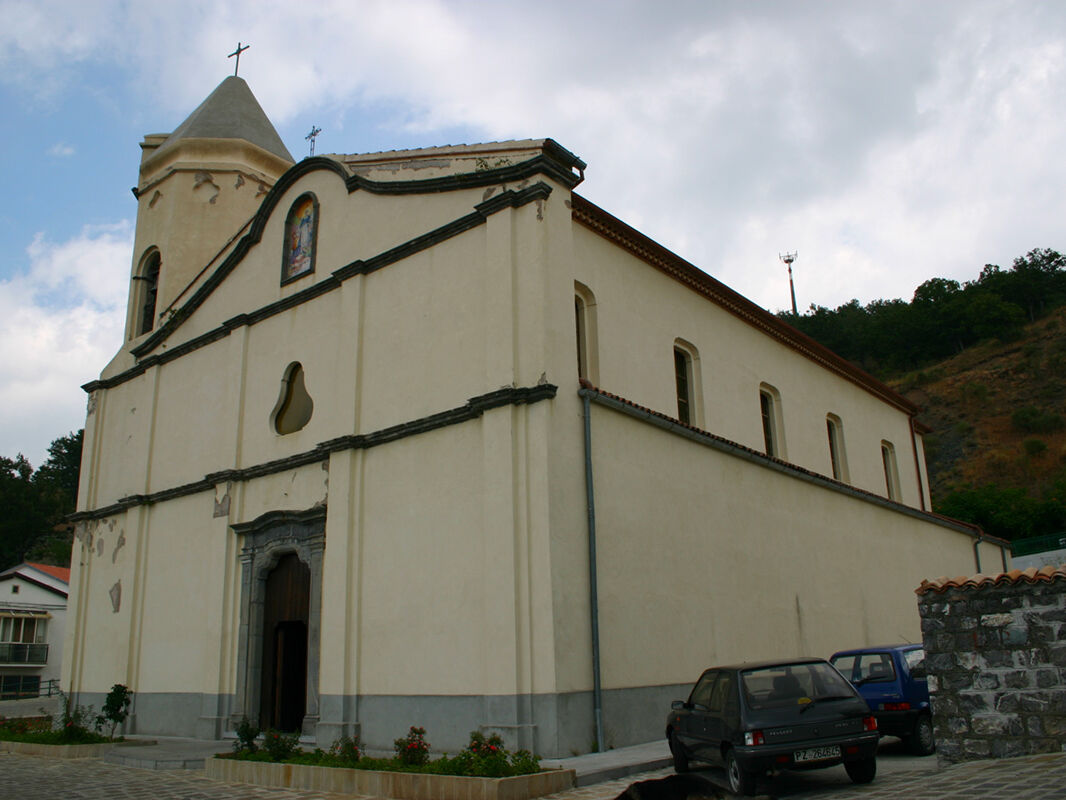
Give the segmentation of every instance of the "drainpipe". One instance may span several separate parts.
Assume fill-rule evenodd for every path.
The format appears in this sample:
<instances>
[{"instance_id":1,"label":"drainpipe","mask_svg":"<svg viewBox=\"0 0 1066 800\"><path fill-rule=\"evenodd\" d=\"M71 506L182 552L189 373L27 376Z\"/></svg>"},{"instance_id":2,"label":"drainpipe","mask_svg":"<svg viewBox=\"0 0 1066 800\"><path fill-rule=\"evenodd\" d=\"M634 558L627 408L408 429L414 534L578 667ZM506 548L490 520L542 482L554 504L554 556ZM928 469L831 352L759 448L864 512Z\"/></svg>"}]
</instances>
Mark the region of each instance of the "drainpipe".
<instances>
[{"instance_id":1,"label":"drainpipe","mask_svg":"<svg viewBox=\"0 0 1066 800\"><path fill-rule=\"evenodd\" d=\"M981 572L981 562L979 550L979 546L983 540L983 531L979 530L976 538L973 543L975 563L976 565L976 571L979 575Z\"/></svg>"},{"instance_id":2,"label":"drainpipe","mask_svg":"<svg viewBox=\"0 0 1066 800\"><path fill-rule=\"evenodd\" d=\"M585 475L587 502L589 563L590 612L593 670L593 691L594 717L597 747L597 752L606 752L603 729L602 706L602 694L599 637L597 573L596 560L596 533L591 441L590 400L587 393L582 391L584 415L584 435Z\"/></svg>"}]
</instances>

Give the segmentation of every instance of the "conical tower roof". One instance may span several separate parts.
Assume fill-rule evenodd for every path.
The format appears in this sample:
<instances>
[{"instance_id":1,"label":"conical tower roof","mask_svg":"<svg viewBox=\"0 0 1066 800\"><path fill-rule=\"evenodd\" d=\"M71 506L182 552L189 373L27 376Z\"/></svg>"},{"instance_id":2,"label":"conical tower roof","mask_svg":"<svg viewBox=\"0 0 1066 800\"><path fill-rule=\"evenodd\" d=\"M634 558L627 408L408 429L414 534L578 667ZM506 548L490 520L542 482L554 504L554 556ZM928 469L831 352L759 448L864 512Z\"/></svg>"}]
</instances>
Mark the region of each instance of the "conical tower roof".
<instances>
[{"instance_id":1,"label":"conical tower roof","mask_svg":"<svg viewBox=\"0 0 1066 800\"><path fill-rule=\"evenodd\" d=\"M163 152L181 140L195 138L242 139L294 164L294 160L245 81L237 76L229 76L210 94L160 146L157 153Z\"/></svg>"}]
</instances>

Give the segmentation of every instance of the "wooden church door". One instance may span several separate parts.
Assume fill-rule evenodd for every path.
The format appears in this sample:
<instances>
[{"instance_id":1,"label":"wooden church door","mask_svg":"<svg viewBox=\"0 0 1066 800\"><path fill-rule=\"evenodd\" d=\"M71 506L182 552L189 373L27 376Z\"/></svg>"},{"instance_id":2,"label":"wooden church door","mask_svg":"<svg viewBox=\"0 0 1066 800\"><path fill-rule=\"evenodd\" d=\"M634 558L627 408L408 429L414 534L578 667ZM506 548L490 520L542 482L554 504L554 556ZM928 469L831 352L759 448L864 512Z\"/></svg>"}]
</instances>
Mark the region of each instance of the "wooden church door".
<instances>
[{"instance_id":1,"label":"wooden church door","mask_svg":"<svg viewBox=\"0 0 1066 800\"><path fill-rule=\"evenodd\" d=\"M263 729L272 728L290 732L300 730L306 708L308 632L310 597L310 569L293 552L282 556L267 578L264 611L261 712L260 724Z\"/></svg>"}]
</instances>

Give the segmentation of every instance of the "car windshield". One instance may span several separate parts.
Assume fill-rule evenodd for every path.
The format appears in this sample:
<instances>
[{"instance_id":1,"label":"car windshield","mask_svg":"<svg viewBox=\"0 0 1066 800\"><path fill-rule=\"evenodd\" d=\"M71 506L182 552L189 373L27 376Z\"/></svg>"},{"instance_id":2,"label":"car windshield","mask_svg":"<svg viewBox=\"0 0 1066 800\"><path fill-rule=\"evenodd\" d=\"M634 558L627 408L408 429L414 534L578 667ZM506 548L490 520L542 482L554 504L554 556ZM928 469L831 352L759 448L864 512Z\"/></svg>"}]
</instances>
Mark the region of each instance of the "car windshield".
<instances>
[{"instance_id":1,"label":"car windshield","mask_svg":"<svg viewBox=\"0 0 1066 800\"><path fill-rule=\"evenodd\" d=\"M793 706L803 707L810 703L832 698L855 697L854 691L848 682L829 664L822 662L786 664L741 671L741 681L747 706L755 710Z\"/></svg>"}]
</instances>

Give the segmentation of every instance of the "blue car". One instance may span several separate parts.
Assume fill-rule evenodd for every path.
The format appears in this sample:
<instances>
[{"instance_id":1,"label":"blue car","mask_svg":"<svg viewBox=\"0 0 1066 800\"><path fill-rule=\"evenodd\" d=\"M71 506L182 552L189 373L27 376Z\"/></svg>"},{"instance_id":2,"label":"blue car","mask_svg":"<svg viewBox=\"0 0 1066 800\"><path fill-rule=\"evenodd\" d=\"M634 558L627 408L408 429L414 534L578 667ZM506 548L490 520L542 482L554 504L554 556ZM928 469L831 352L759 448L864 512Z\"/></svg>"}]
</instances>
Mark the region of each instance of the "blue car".
<instances>
[{"instance_id":1,"label":"blue car","mask_svg":"<svg viewBox=\"0 0 1066 800\"><path fill-rule=\"evenodd\" d=\"M921 645L907 644L855 649L837 652L829 660L858 690L876 716L880 734L900 737L914 754L929 755L935 751L935 745L928 688L924 660L924 651Z\"/></svg>"}]
</instances>

